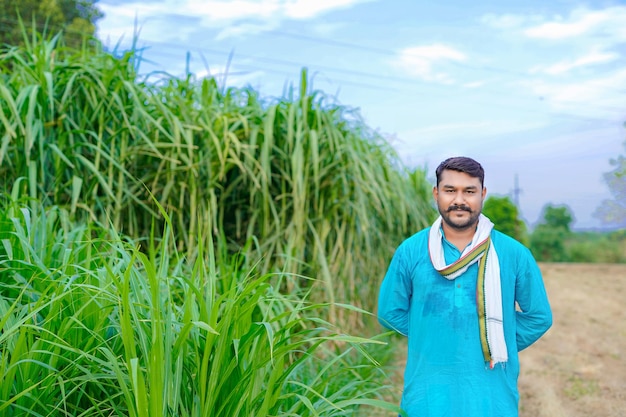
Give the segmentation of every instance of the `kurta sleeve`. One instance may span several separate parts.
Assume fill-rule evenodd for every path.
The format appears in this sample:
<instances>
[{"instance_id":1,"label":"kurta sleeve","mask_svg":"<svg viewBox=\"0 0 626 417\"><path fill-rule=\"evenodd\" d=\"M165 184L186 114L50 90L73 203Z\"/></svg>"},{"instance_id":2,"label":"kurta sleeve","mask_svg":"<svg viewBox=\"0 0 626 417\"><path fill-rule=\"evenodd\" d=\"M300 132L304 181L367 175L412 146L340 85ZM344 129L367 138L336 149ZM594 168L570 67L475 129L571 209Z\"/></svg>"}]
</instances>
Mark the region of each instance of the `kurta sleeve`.
<instances>
[{"instance_id":1,"label":"kurta sleeve","mask_svg":"<svg viewBox=\"0 0 626 417\"><path fill-rule=\"evenodd\" d=\"M520 269L518 273L516 285L516 299L521 311L516 311L516 338L518 351L525 349L541 337L552 326L552 314L541 273L537 264L528 250L524 247L523 257L520 263Z\"/></svg>"},{"instance_id":2,"label":"kurta sleeve","mask_svg":"<svg viewBox=\"0 0 626 417\"><path fill-rule=\"evenodd\" d=\"M408 337L408 319L411 295L412 290L410 272L407 266L407 257L403 246L401 245L393 256L389 267L381 285L378 302L378 320L381 325L404 335Z\"/></svg>"}]
</instances>

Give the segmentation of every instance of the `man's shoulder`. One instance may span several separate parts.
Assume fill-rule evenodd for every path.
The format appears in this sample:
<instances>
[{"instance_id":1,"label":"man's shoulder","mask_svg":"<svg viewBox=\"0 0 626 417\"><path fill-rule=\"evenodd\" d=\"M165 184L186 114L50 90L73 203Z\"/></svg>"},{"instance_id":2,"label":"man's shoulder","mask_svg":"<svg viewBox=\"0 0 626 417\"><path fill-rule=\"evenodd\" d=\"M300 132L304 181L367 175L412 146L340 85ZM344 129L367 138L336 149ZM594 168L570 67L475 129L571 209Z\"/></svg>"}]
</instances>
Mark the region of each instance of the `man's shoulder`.
<instances>
[{"instance_id":1,"label":"man's shoulder","mask_svg":"<svg viewBox=\"0 0 626 417\"><path fill-rule=\"evenodd\" d=\"M396 249L394 253L394 258L401 262L407 270L412 270L419 264L429 257L428 246L428 239L430 226L415 233L402 241L400 245Z\"/></svg>"},{"instance_id":2,"label":"man's shoulder","mask_svg":"<svg viewBox=\"0 0 626 417\"><path fill-rule=\"evenodd\" d=\"M402 244L412 245L421 243L428 240L429 233L431 226L429 226L415 233L409 237L404 240Z\"/></svg>"},{"instance_id":3,"label":"man's shoulder","mask_svg":"<svg viewBox=\"0 0 626 417\"><path fill-rule=\"evenodd\" d=\"M429 226L415 233L401 242L396 251L409 251L420 250L427 246L428 238L429 234L430 226Z\"/></svg>"}]
</instances>

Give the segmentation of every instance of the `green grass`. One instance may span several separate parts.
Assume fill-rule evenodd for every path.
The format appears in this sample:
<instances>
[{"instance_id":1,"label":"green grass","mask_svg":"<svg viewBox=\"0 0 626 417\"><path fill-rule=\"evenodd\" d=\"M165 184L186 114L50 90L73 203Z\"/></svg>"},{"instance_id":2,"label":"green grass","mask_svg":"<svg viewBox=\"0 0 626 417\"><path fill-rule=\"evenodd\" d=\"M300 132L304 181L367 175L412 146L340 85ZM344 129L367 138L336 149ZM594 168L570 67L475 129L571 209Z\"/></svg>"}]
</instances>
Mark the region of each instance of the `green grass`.
<instances>
[{"instance_id":1,"label":"green grass","mask_svg":"<svg viewBox=\"0 0 626 417\"><path fill-rule=\"evenodd\" d=\"M139 74L140 55L134 51L109 53L87 45L79 52L65 47L62 36L42 40L35 33L25 47L6 47L0 51L0 314L0 415L65 416L331 416L368 415L373 408L400 411L386 402L390 388L382 364L389 353L378 332L364 325L372 319L378 287L393 249L405 238L430 222L434 213L424 170L408 170L382 134L368 127L358 112L313 89L304 68L299 85L288 89L282 98L264 98L251 88L222 88L216 80Z\"/></svg>"},{"instance_id":2,"label":"green grass","mask_svg":"<svg viewBox=\"0 0 626 417\"><path fill-rule=\"evenodd\" d=\"M67 212L57 208L33 211L15 204L3 212L0 235L4 246L0 259L0 330L0 411L3 415L62 416L94 415L145 416L336 416L357 415L363 406L400 410L382 400L385 394L384 373L367 346L384 342L344 334L323 318L330 304L311 303L305 294L281 294L281 279L242 268L243 256L223 257L210 246L190 264L176 253L168 252L167 230L162 241L147 253L139 252L137 244L104 230L70 223ZM356 309L350 306L334 306L339 309Z\"/></svg>"},{"instance_id":3,"label":"green grass","mask_svg":"<svg viewBox=\"0 0 626 417\"><path fill-rule=\"evenodd\" d=\"M317 286L313 299L351 303L373 311L378 285L392 251L401 240L428 224L433 214L428 185L422 170L408 170L382 134L368 127L356 111L311 88L306 70L302 71L300 84L278 98L264 98L251 88L221 88L213 78L151 76L150 81L138 72L140 55L130 52L113 54L86 47L77 52L64 47L62 36L42 41L36 38L25 47L5 48L0 54L0 176L5 194L14 191L46 205L65 207L75 220L105 224L145 245L147 236L163 231L166 222L157 205L170 214L173 234L168 244L191 260L217 236L223 236L231 253L242 253L263 274L285 273L317 279L294 279L295 287ZM330 308L331 321L359 325L342 311Z\"/></svg>"},{"instance_id":4,"label":"green grass","mask_svg":"<svg viewBox=\"0 0 626 417\"><path fill-rule=\"evenodd\" d=\"M565 394L570 398L576 400L581 398L585 396L592 396L597 394L599 390L599 386L597 381L592 379L587 379L577 375L574 375L568 379L568 383L564 390Z\"/></svg>"}]
</instances>

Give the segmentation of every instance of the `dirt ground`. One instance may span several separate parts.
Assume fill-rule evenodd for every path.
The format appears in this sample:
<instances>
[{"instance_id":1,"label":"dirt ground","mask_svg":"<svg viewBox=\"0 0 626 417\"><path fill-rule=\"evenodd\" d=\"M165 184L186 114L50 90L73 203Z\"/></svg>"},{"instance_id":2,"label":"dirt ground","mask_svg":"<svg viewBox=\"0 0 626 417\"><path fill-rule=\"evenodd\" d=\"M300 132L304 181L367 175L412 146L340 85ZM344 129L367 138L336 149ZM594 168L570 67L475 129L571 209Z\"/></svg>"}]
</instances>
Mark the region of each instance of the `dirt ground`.
<instances>
[{"instance_id":1,"label":"dirt ground","mask_svg":"<svg viewBox=\"0 0 626 417\"><path fill-rule=\"evenodd\" d=\"M542 263L541 268L553 312L553 326L544 337L520 354L521 375L519 380L520 402L520 417L626 417L626 265L605 264ZM399 387L396 395L400 395L405 349L398 349L398 366L391 370L391 378L395 380L393 385Z\"/></svg>"},{"instance_id":2,"label":"dirt ground","mask_svg":"<svg viewBox=\"0 0 626 417\"><path fill-rule=\"evenodd\" d=\"M520 395L520 417L626 417L626 265L604 264L540 264L553 312L553 326L544 337L520 354L521 372L519 383Z\"/></svg>"}]
</instances>

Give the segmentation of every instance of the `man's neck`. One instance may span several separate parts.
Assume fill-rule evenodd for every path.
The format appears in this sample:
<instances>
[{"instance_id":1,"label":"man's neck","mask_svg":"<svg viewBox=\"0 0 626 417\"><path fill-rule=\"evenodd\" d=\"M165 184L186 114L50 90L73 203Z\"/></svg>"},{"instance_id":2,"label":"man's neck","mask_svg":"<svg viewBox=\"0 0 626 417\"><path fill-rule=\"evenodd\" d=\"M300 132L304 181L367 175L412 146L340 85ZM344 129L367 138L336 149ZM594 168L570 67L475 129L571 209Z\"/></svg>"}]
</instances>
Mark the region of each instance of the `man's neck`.
<instances>
[{"instance_id":1,"label":"man's neck","mask_svg":"<svg viewBox=\"0 0 626 417\"><path fill-rule=\"evenodd\" d=\"M455 229L443 222L442 226L444 235L447 240L456 247L462 252L472 240L476 231L477 224L465 230Z\"/></svg>"}]
</instances>

